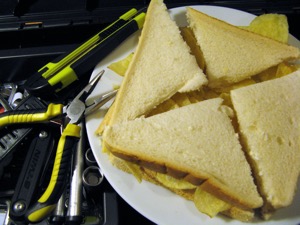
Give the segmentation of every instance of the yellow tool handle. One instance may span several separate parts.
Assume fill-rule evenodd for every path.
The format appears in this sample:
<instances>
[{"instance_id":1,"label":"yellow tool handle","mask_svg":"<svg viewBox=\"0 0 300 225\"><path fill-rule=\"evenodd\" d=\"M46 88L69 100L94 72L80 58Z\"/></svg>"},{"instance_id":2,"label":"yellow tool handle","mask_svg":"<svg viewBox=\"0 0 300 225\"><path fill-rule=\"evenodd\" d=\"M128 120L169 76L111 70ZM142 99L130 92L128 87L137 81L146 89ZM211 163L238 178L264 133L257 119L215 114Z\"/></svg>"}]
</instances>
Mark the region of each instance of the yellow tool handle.
<instances>
[{"instance_id":1,"label":"yellow tool handle","mask_svg":"<svg viewBox=\"0 0 300 225\"><path fill-rule=\"evenodd\" d=\"M27 212L26 217L29 222L34 223L39 222L46 218L55 209L56 205L64 190L68 180L68 176L70 169L73 150L80 137L80 131L81 127L77 125L73 124L68 124L64 130L58 143L58 145L50 181L45 191L35 204L29 208Z\"/></svg>"},{"instance_id":2,"label":"yellow tool handle","mask_svg":"<svg viewBox=\"0 0 300 225\"><path fill-rule=\"evenodd\" d=\"M135 32L140 29L141 29L144 23L146 13L142 12L126 23L113 31L111 34L106 34L107 36L102 38L94 45L90 49L83 53L78 57L76 61L66 66L61 70L54 76L48 79L49 84L54 87L57 83L61 83L63 85L56 90L58 91L73 83L76 80L80 79L80 77L88 72L90 68L93 68L97 63L103 59L114 49L128 37Z\"/></svg>"},{"instance_id":3,"label":"yellow tool handle","mask_svg":"<svg viewBox=\"0 0 300 225\"><path fill-rule=\"evenodd\" d=\"M44 122L49 120L57 116L62 115L63 111L63 105L61 104L54 104L50 103L46 109L36 110L38 109L26 110L22 110L10 111L0 114L0 127L3 127L8 125L30 123Z\"/></svg>"},{"instance_id":4,"label":"yellow tool handle","mask_svg":"<svg viewBox=\"0 0 300 225\"><path fill-rule=\"evenodd\" d=\"M133 33L142 27L144 20L145 13L139 13L146 9L139 11L132 9L126 13L119 17L119 19L98 33L78 47L70 53L59 57L43 67L35 74L27 79L25 86L26 90L32 94L48 98L49 93L57 93L77 80L81 80L87 73L90 73L97 63L103 59ZM137 24L135 27L132 23L132 20Z\"/></svg>"},{"instance_id":5,"label":"yellow tool handle","mask_svg":"<svg viewBox=\"0 0 300 225\"><path fill-rule=\"evenodd\" d=\"M137 9L133 8L122 15L115 21L107 27L92 37L74 50L70 53L66 55L61 56L54 60L54 61L47 64L39 70L39 72L43 72L42 76L47 79L48 79L56 73L74 60L90 48L105 36L108 31L112 29L116 29L122 25L133 16L137 13Z\"/></svg>"}]
</instances>

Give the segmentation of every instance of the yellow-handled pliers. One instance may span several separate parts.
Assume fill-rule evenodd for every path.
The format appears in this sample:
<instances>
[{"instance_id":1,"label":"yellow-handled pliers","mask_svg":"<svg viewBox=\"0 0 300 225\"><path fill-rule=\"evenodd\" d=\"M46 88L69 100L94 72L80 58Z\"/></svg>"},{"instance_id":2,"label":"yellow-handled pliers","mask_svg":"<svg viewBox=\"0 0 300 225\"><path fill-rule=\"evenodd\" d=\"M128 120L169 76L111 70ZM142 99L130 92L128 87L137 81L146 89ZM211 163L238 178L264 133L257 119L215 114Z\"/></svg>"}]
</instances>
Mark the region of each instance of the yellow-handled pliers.
<instances>
[{"instance_id":1,"label":"yellow-handled pliers","mask_svg":"<svg viewBox=\"0 0 300 225\"><path fill-rule=\"evenodd\" d=\"M58 144L53 168L50 181L45 191L35 204L29 207L26 214L26 219L32 223L39 222L48 216L54 209L64 189L67 182L66 175L70 167L71 156L73 151L72 151L80 137L80 131L81 127L78 125L87 114L97 108L102 106L116 94L116 91L110 92L101 96L99 100L88 106L87 106L85 102L87 98L92 92L104 73L102 70L98 75L96 75L84 89L66 106L59 104L49 104L46 110L41 111L33 110L10 111L0 114L0 127L14 124L43 122L48 121L59 116L63 116L69 121L63 131L59 140Z\"/></svg>"}]
</instances>

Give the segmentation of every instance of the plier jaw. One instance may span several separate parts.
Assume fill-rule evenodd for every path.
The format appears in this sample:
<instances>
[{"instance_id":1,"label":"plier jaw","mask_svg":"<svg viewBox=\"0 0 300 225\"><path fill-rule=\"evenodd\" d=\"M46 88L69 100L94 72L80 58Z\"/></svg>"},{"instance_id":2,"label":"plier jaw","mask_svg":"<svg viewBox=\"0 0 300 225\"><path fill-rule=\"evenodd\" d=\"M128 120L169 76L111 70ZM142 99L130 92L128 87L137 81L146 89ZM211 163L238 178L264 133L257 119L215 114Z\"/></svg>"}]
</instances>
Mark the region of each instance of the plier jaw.
<instances>
[{"instance_id":1,"label":"plier jaw","mask_svg":"<svg viewBox=\"0 0 300 225\"><path fill-rule=\"evenodd\" d=\"M110 92L101 96L90 105L86 105L86 100L93 91L104 73L103 71L96 75L76 97L66 106L59 104L54 104L50 103L46 109L36 110L11 111L0 114L0 127L15 124L29 124L49 121L53 119L62 118L64 126L62 133L58 142L51 177L48 185L41 197L33 204L28 208L25 214L25 219L30 223L35 223L40 221L50 214L55 207L63 191L67 181L66 177L70 168L70 159L73 153L73 150L80 138L80 131L81 129L80 124L85 116L103 105L115 95L117 91Z\"/></svg>"},{"instance_id":2,"label":"plier jaw","mask_svg":"<svg viewBox=\"0 0 300 225\"><path fill-rule=\"evenodd\" d=\"M77 143L80 137L80 133L81 127L78 125L83 119L86 107L85 101L92 92L100 80L104 72L102 71L94 77L87 85L67 106L63 108L63 113L67 123L63 130L63 131L59 140L58 145L51 176L49 184L43 194L38 200L27 212L26 217L29 222L35 223L40 221L51 213L56 206L57 203L62 194L66 184L66 175L70 168L70 159L73 153L73 150Z\"/></svg>"},{"instance_id":3,"label":"plier jaw","mask_svg":"<svg viewBox=\"0 0 300 225\"><path fill-rule=\"evenodd\" d=\"M74 101L78 100L84 102L85 102L88 97L93 91L98 83L102 77L105 71L103 70L102 70L87 84L73 100Z\"/></svg>"},{"instance_id":4,"label":"plier jaw","mask_svg":"<svg viewBox=\"0 0 300 225\"><path fill-rule=\"evenodd\" d=\"M104 70L103 70L95 76L80 92L65 108L64 106L64 112L66 113L66 117L69 119L69 123L74 124L79 124L84 116L85 116L85 112L87 107L85 102L88 97L93 91L100 80L104 73Z\"/></svg>"},{"instance_id":5,"label":"plier jaw","mask_svg":"<svg viewBox=\"0 0 300 225\"><path fill-rule=\"evenodd\" d=\"M91 104L87 106L86 105L85 116L86 116L92 113L101 107L114 97L115 97L116 93L117 95L118 90L115 90L111 91L102 95Z\"/></svg>"},{"instance_id":6,"label":"plier jaw","mask_svg":"<svg viewBox=\"0 0 300 225\"><path fill-rule=\"evenodd\" d=\"M29 222L38 222L52 211L56 205L63 192L64 187L65 183L65 177L66 173L69 169L70 158L72 154L74 146L76 145L80 137L80 132L81 128L78 124L81 122L85 115L85 112L87 107L85 101L92 92L103 75L104 71L102 71L94 77L91 81L73 100L68 106L64 109L66 114L65 118L70 120L67 124L63 131L60 139L58 143L57 153L56 153L53 170L51 175L50 182L47 188L44 193L34 205L28 210L26 218L27 218ZM93 104L91 107L99 106L99 104Z\"/></svg>"},{"instance_id":7,"label":"plier jaw","mask_svg":"<svg viewBox=\"0 0 300 225\"><path fill-rule=\"evenodd\" d=\"M86 116L102 106L116 95L117 91L117 90L104 94L96 100L91 104L87 106L85 102L89 95L91 94L102 77L104 73L104 70L103 70L95 76L79 94L75 97L71 103L64 108L65 114L66 112L66 117L70 119L69 123L75 124L79 124L84 116Z\"/></svg>"}]
</instances>

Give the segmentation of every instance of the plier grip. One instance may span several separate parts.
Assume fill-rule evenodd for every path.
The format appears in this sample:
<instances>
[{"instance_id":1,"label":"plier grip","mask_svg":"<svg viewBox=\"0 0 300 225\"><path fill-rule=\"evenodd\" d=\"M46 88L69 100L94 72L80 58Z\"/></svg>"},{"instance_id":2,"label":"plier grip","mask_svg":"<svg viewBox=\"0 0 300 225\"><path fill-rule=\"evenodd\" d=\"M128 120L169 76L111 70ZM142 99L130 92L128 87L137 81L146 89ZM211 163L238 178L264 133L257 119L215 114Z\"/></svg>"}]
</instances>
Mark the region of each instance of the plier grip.
<instances>
[{"instance_id":1,"label":"plier grip","mask_svg":"<svg viewBox=\"0 0 300 225\"><path fill-rule=\"evenodd\" d=\"M42 122L47 121L55 117L60 116L63 114L63 109L64 105L60 104L56 104L50 103L46 109L38 109L10 111L5 112L1 114L0 115L0 128L8 125L17 124L26 124Z\"/></svg>"},{"instance_id":2,"label":"plier grip","mask_svg":"<svg viewBox=\"0 0 300 225\"><path fill-rule=\"evenodd\" d=\"M30 124L40 122L44 122L59 116L66 117L69 122L64 129L59 140L51 176L50 181L45 191L35 204L33 204L26 212L25 216L28 221L32 223L39 222L51 213L55 207L67 183L67 178L70 167L70 163L73 153L73 149L76 145L80 137L80 133L81 127L78 125L82 120L86 114L86 108L90 111L101 106L110 99L115 96L116 91L104 95L100 97L101 101L96 101L91 105L87 106L85 102L87 98L92 92L103 75L104 71L102 71L96 75L80 93L75 97L71 103L66 106L59 104L49 104L45 110L17 110L5 113L0 116L0 128L6 126L16 124Z\"/></svg>"},{"instance_id":3,"label":"plier grip","mask_svg":"<svg viewBox=\"0 0 300 225\"><path fill-rule=\"evenodd\" d=\"M26 217L28 221L33 222L39 222L43 218L48 217L49 213L53 211L65 187L66 183L66 171L68 171L70 166L70 160L72 157L73 149L80 137L80 133L81 127L75 124L67 124L59 140L56 154L53 168L49 184L47 188L43 194L38 200L27 212Z\"/></svg>"}]
</instances>

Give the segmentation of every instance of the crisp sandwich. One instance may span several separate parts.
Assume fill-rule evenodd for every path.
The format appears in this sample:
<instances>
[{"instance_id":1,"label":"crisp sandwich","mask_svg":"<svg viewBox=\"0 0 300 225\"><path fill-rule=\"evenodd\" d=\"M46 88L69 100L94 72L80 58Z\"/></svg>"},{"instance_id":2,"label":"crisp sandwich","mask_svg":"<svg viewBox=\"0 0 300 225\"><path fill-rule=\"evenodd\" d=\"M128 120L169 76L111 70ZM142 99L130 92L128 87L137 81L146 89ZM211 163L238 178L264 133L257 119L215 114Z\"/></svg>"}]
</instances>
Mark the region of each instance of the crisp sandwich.
<instances>
[{"instance_id":1,"label":"crisp sandwich","mask_svg":"<svg viewBox=\"0 0 300 225\"><path fill-rule=\"evenodd\" d=\"M280 43L275 39L283 37L288 33L284 19L279 15L265 15L257 18L246 28L235 27L192 9L187 9L190 27L182 28L180 33L191 49L190 53L196 57L198 65L209 79L194 89L187 83L184 89L179 88L167 97L157 101L155 95L168 91L158 84L165 81L168 85L172 84L164 79L162 72L160 82L149 82L153 71L142 66L138 77L135 72L138 60L149 55L148 47L140 43L152 38L155 40L155 36L141 37L138 46L138 50L131 59L127 58L115 64L110 68L116 71L125 71L125 81L122 85L124 90L110 109L100 127L98 133L103 133L103 147L110 156L112 164L122 170L133 174L140 183L143 179L164 187L194 202L199 211L213 217L219 213L243 221L252 221L255 217L255 212L260 209L265 219L277 208L289 205L292 199L293 187L289 193L289 202L274 204L264 193L263 185L258 176L252 177L252 173L257 173L256 159L248 161L249 148L247 135L243 130L242 119L245 115L239 109L240 100L236 100L243 89L251 89L271 81L279 83L278 79L288 79L290 73L297 71L299 67L288 60L299 58L299 49ZM240 64L239 68L233 77L227 73L237 61L226 47L220 48L231 63L220 61L210 62L205 44L201 44L197 27L199 22L204 32L208 26L216 27L208 31L212 40L227 39L229 43L234 41L229 37L234 34L245 42L253 42L249 45L238 45L252 55L249 60ZM162 1L152 0L147 15L148 24L144 33L149 35L150 30L157 33L158 27L149 25L157 21L152 17L166 12ZM133 93L140 96L129 104L137 105L140 101L141 113L125 116L121 111L125 105L119 103ZM272 88L265 88L262 92L257 94L257 102L260 98L271 99L275 96L278 101L270 106L265 102L261 109L267 111L281 102ZM157 66L157 61L164 72L171 69L166 62L166 58L149 62L153 66ZM222 67L225 77L216 77L212 79L210 72L212 67ZM172 52L175 45L164 43L168 48L153 48L158 41L150 42L152 47L159 55L161 50ZM255 67L251 74L246 75L239 71L249 70L248 61ZM264 46L261 50L248 47L258 44L257 39ZM138 90L131 86L126 79L130 80L143 88ZM283 22L276 32L268 28ZM151 91L151 99L144 89L144 82ZM297 170L294 179L290 181L292 188L297 182ZM256 107L246 106L250 111L256 116ZM298 100L290 102L291 97L286 99L289 105L297 104ZM198 20L199 12L202 19L208 23L204 25ZM296 80L288 85L293 86L290 91L297 86ZM151 103L151 108L143 105L145 100ZM276 144L283 144L283 139L278 138ZM267 34L260 33L265 25ZM245 53L238 52L237 57L245 61L240 55ZM274 48L270 53L265 53L269 48ZM188 65L176 64L181 67L189 67ZM231 34L226 38L223 32ZM286 111L282 117L290 115ZM250 33L250 38L244 38ZM255 96L254 92L249 94ZM113 118L118 115L118 119ZM150 76L147 72L151 71Z\"/></svg>"}]
</instances>

